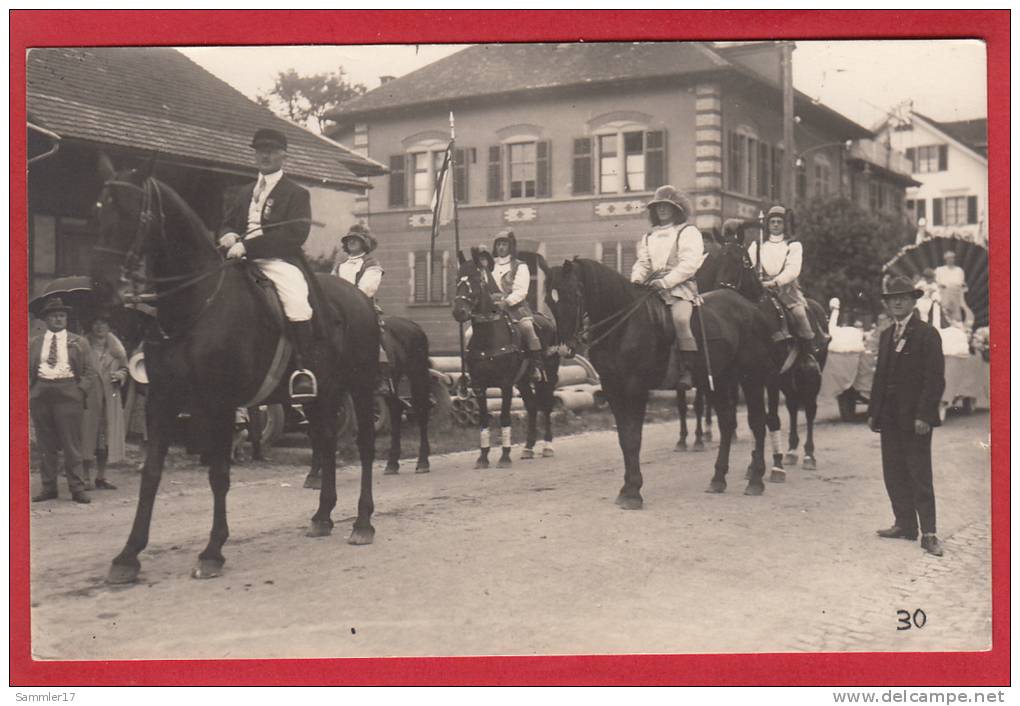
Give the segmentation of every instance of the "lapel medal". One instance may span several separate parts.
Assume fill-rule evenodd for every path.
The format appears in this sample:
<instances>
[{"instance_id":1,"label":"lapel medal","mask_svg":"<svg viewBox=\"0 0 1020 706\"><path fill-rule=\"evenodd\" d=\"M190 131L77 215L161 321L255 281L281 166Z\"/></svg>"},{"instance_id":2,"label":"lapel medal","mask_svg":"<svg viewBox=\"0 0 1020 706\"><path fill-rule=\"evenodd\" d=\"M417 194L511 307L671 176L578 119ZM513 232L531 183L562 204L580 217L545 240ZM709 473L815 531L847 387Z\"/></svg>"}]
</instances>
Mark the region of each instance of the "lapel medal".
<instances>
[{"instance_id":1,"label":"lapel medal","mask_svg":"<svg viewBox=\"0 0 1020 706\"><path fill-rule=\"evenodd\" d=\"M271 210L273 203L273 198L268 198L265 204L263 211L263 215L266 217L270 216Z\"/></svg>"}]
</instances>

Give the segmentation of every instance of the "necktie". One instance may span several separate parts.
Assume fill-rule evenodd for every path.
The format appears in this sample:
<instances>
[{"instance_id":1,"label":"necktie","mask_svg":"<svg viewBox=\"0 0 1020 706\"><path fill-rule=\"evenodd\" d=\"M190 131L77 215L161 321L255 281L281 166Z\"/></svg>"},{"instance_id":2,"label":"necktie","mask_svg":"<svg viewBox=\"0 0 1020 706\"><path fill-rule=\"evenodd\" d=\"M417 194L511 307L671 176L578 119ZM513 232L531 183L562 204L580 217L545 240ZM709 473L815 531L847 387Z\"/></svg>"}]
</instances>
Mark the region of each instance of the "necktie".
<instances>
[{"instance_id":1,"label":"necktie","mask_svg":"<svg viewBox=\"0 0 1020 706\"><path fill-rule=\"evenodd\" d=\"M261 197L266 185L264 175L260 174L253 194L253 198L256 202L260 201Z\"/></svg>"},{"instance_id":2,"label":"necktie","mask_svg":"<svg viewBox=\"0 0 1020 706\"><path fill-rule=\"evenodd\" d=\"M50 368L54 368L57 364L58 360L57 341L57 337L54 333L51 337L51 341L47 360L47 364Z\"/></svg>"}]
</instances>

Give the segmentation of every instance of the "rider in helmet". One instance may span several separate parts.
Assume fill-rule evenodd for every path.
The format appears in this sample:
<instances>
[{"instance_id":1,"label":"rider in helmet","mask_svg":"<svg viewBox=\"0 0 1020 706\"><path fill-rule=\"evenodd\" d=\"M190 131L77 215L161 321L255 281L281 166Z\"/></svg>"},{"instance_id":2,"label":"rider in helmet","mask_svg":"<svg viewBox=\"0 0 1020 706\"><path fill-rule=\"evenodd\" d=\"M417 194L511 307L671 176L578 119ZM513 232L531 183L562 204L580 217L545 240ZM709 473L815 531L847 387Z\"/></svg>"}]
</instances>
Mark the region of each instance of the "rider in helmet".
<instances>
[{"instance_id":1,"label":"rider in helmet","mask_svg":"<svg viewBox=\"0 0 1020 706\"><path fill-rule=\"evenodd\" d=\"M783 206L776 205L769 209L767 216L768 237L764 241L760 262L764 287L772 291L788 312L798 344L798 358L800 366L819 368L813 354L815 334L808 318L806 300L800 289L797 279L801 271L803 256L802 243L790 239L786 232L788 213ZM758 244L756 240L749 247L749 253L752 263L758 264Z\"/></svg>"},{"instance_id":2,"label":"rider in helmet","mask_svg":"<svg viewBox=\"0 0 1020 706\"><path fill-rule=\"evenodd\" d=\"M385 327L382 309L375 296L381 283L384 271L379 262L370 254L377 246L377 242L366 226L356 222L341 240L342 249L347 255L346 260L337 263L332 270L332 274L355 285L372 300L378 319L381 333L380 340L380 380L379 393L386 395L393 394L389 359L383 342Z\"/></svg>"},{"instance_id":3,"label":"rider in helmet","mask_svg":"<svg viewBox=\"0 0 1020 706\"><path fill-rule=\"evenodd\" d=\"M692 305L698 294L695 276L704 259L704 245L702 234L689 220L693 216L690 201L673 186L665 185L656 190L653 198L647 205L652 229L643 235L637 245L637 259L631 271L631 282L652 286L660 290L660 294L670 309L676 333L678 388L687 389L693 386L692 372L697 358L697 345L691 327Z\"/></svg>"},{"instance_id":4,"label":"rider in helmet","mask_svg":"<svg viewBox=\"0 0 1020 706\"><path fill-rule=\"evenodd\" d=\"M494 265L492 275L498 290L495 295L496 305L507 313L524 338L533 364L532 379L538 381L545 379L541 342L535 329L533 314L527 301L530 284L530 272L527 264L517 259L516 239L512 230L503 230L496 235L493 244Z\"/></svg>"}]
</instances>

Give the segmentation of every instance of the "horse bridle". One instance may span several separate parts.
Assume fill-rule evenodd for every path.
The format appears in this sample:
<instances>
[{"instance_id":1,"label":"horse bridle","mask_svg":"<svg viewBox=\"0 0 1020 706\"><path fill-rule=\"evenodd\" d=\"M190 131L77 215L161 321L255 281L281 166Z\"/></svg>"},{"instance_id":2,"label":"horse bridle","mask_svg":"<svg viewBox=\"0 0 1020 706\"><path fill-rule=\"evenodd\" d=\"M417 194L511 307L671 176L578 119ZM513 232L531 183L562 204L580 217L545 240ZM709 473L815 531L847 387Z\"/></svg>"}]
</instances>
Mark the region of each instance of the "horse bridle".
<instances>
[{"instance_id":1,"label":"horse bridle","mask_svg":"<svg viewBox=\"0 0 1020 706\"><path fill-rule=\"evenodd\" d=\"M619 310L599 321L584 326L585 319L590 318L583 305L584 299L581 281L575 281L575 295L578 301L574 336L565 345L572 350L576 350L594 330L615 320L615 323L606 330L591 340L587 341L587 347L592 348L607 338L627 321L649 298L657 293L656 289L650 288L635 301L630 307Z\"/></svg>"},{"instance_id":2,"label":"horse bridle","mask_svg":"<svg viewBox=\"0 0 1020 706\"><path fill-rule=\"evenodd\" d=\"M717 283L719 287L731 289L735 291L740 292L743 285L745 273L753 269L750 259L746 251L741 248L742 252L741 265L736 283L721 280Z\"/></svg>"}]
</instances>

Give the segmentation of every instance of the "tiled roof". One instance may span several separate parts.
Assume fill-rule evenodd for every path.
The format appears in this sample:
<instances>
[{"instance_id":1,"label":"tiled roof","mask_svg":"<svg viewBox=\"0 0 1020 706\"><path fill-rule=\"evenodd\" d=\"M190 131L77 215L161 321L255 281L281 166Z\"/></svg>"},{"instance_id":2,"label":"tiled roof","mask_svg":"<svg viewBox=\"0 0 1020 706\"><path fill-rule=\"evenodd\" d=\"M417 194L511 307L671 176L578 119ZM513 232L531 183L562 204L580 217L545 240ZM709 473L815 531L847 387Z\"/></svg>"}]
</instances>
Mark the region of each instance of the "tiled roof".
<instances>
[{"instance_id":1,"label":"tiled roof","mask_svg":"<svg viewBox=\"0 0 1020 706\"><path fill-rule=\"evenodd\" d=\"M472 46L387 83L339 107L332 115L344 121L356 114L417 104L449 101L462 98L572 85L586 85L623 80L692 74L728 67L729 63L705 45L697 42L680 43L676 42L644 43L501 44L483 44Z\"/></svg>"},{"instance_id":2,"label":"tiled roof","mask_svg":"<svg viewBox=\"0 0 1020 706\"><path fill-rule=\"evenodd\" d=\"M983 154L987 154L987 118L935 123L948 134L964 144Z\"/></svg>"},{"instance_id":3,"label":"tiled roof","mask_svg":"<svg viewBox=\"0 0 1020 706\"><path fill-rule=\"evenodd\" d=\"M229 166L254 171L250 139L258 127L273 127L286 133L289 142L287 172L297 177L344 187L365 188L365 177L384 173L386 168L332 141L290 123L258 105L175 50L167 48L50 48L30 50L27 59L27 107L30 114L62 137L150 151L199 163Z\"/></svg>"}]
</instances>

